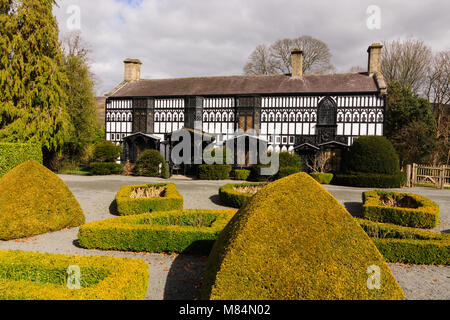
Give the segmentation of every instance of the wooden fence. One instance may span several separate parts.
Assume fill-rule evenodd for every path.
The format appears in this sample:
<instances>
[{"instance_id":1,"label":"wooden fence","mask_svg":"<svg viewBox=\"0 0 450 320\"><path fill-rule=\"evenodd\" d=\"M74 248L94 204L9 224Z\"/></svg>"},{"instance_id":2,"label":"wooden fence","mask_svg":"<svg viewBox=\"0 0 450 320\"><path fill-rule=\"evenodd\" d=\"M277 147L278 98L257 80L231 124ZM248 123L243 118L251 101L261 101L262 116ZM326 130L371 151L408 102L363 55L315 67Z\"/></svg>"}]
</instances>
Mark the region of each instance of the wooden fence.
<instances>
[{"instance_id":1,"label":"wooden fence","mask_svg":"<svg viewBox=\"0 0 450 320\"><path fill-rule=\"evenodd\" d=\"M410 187L420 185L424 186L428 185L443 189L445 187L450 187L450 166L444 165L437 167L426 165L413 164L407 166L407 175L408 179L407 182L407 186Z\"/></svg>"}]
</instances>

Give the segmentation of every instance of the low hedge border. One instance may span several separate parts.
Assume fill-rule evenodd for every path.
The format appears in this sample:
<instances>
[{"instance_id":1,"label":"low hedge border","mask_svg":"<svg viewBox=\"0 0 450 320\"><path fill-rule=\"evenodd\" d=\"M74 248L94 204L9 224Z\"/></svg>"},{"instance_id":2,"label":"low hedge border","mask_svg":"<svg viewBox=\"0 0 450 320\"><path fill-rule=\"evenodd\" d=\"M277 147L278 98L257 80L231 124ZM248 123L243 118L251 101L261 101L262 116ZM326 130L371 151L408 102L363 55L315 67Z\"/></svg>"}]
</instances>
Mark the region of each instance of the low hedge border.
<instances>
[{"instance_id":1,"label":"low hedge border","mask_svg":"<svg viewBox=\"0 0 450 320\"><path fill-rule=\"evenodd\" d=\"M155 212L136 216L120 217L90 223L82 226L79 231L79 244L84 248L141 252L167 252L208 254L219 234L235 214L237 210L185 210L183 211ZM192 226L192 222L198 222L198 219L205 219L211 226ZM169 224L170 219L176 219L180 225Z\"/></svg>"},{"instance_id":2,"label":"low hedge border","mask_svg":"<svg viewBox=\"0 0 450 320\"><path fill-rule=\"evenodd\" d=\"M364 192L362 196L363 200L363 208L362 213L364 218L373 221L391 223L407 227L422 228L430 229L436 227L439 222L439 207L436 203L429 199L418 195L405 193L400 193L377 190ZM380 199L383 195L384 197L393 196L401 198L409 197L415 200L421 207L416 208L412 208L390 207L382 205Z\"/></svg>"},{"instance_id":3,"label":"low hedge border","mask_svg":"<svg viewBox=\"0 0 450 320\"><path fill-rule=\"evenodd\" d=\"M334 176L332 173L323 173L314 172L310 173L311 178L312 177L318 182L321 184L330 184Z\"/></svg>"},{"instance_id":4,"label":"low hedge border","mask_svg":"<svg viewBox=\"0 0 450 320\"><path fill-rule=\"evenodd\" d=\"M198 170L198 176L200 180L226 180L230 178L230 174L232 169L232 165L225 165L215 164L213 165L199 165Z\"/></svg>"},{"instance_id":5,"label":"low hedge border","mask_svg":"<svg viewBox=\"0 0 450 320\"><path fill-rule=\"evenodd\" d=\"M173 183L157 183L159 184L135 185L130 185L122 187L117 193L115 198L117 205L117 209L120 215L130 215L146 213L154 211L159 211L182 210L184 203L183 198L177 189L176 185ZM166 187L162 197L150 198L140 198L132 199L130 196L133 189L140 188L144 188L147 187Z\"/></svg>"},{"instance_id":6,"label":"low hedge border","mask_svg":"<svg viewBox=\"0 0 450 320\"><path fill-rule=\"evenodd\" d=\"M413 228L405 227L384 223L378 223L362 219L357 219L361 226L372 239L379 250L389 262L413 264L440 265L450 265L450 234L437 233Z\"/></svg>"},{"instance_id":7,"label":"low hedge border","mask_svg":"<svg viewBox=\"0 0 450 320\"><path fill-rule=\"evenodd\" d=\"M219 195L221 200L225 205L236 208L240 208L244 206L247 202L254 195L247 193L238 192L233 188L237 187L256 186L264 186L268 184L267 182L259 182L254 183L229 184L220 187L219 191Z\"/></svg>"},{"instance_id":8,"label":"low hedge border","mask_svg":"<svg viewBox=\"0 0 450 320\"><path fill-rule=\"evenodd\" d=\"M84 257L17 251L6 251L0 250L0 300L141 300L145 298L148 283L149 271L148 266L144 261L135 259L104 257ZM67 287L67 271L70 266L79 266L81 273L81 289L72 290Z\"/></svg>"},{"instance_id":9,"label":"low hedge border","mask_svg":"<svg viewBox=\"0 0 450 320\"><path fill-rule=\"evenodd\" d=\"M41 144L8 143L0 143L0 178L16 166L28 161L32 160L36 161L41 164L43 163L43 156Z\"/></svg>"},{"instance_id":10,"label":"low hedge border","mask_svg":"<svg viewBox=\"0 0 450 320\"><path fill-rule=\"evenodd\" d=\"M379 188L398 188L406 183L406 173L401 172L393 175L381 174L358 173L348 174L336 174L331 182L335 185L348 186L356 187Z\"/></svg>"},{"instance_id":11,"label":"low hedge border","mask_svg":"<svg viewBox=\"0 0 450 320\"><path fill-rule=\"evenodd\" d=\"M250 170L242 169L236 169L234 170L233 171L233 179L235 180L239 180L246 181L249 177L251 173L251 171Z\"/></svg>"},{"instance_id":12,"label":"low hedge border","mask_svg":"<svg viewBox=\"0 0 450 320\"><path fill-rule=\"evenodd\" d=\"M120 164L113 162L94 162L89 164L89 172L93 175L118 175L122 174L123 170L123 166Z\"/></svg>"}]
</instances>

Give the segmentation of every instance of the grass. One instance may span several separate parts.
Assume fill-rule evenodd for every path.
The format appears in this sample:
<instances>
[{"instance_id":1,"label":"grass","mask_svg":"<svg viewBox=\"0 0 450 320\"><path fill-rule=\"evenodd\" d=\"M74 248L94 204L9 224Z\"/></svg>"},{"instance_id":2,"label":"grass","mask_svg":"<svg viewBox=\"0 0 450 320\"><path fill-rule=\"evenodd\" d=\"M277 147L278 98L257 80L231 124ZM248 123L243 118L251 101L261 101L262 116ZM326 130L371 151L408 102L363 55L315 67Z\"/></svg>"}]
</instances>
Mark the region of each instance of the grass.
<instances>
[{"instance_id":1,"label":"grass","mask_svg":"<svg viewBox=\"0 0 450 320\"><path fill-rule=\"evenodd\" d=\"M136 188L131 191L130 198L134 199L141 198L152 198L163 197L165 193L166 188L164 187L151 186L149 187L140 187Z\"/></svg>"}]
</instances>

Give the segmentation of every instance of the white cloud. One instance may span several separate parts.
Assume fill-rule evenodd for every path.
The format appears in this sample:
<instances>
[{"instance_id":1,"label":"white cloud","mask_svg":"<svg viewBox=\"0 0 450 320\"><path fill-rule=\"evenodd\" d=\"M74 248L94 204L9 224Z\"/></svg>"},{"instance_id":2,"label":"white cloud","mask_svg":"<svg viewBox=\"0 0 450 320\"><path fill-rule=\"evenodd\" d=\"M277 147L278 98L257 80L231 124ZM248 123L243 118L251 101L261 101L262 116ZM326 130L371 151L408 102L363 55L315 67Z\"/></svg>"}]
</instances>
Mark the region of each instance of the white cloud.
<instances>
[{"instance_id":1,"label":"white cloud","mask_svg":"<svg viewBox=\"0 0 450 320\"><path fill-rule=\"evenodd\" d=\"M142 77L149 78L240 74L248 56L259 43L270 43L280 38L310 35L328 43L333 55L333 62L339 71L346 72L353 65L366 66L366 48L373 42L415 36L425 41L436 50L449 50L450 26L448 15L450 11L450 2L434 0L429 1L413 0L409 1L371 0L356 1L346 0L337 1L263 0L144 0L140 1L96 0L62 0L55 10L62 34L67 32L67 7L77 4L81 9L81 29L83 37L91 46L92 70L100 80L99 93L107 92L123 79L122 61L126 58L138 58L143 61ZM373 4L381 8L382 23L381 30L370 30L366 28L367 7Z\"/></svg>"}]
</instances>

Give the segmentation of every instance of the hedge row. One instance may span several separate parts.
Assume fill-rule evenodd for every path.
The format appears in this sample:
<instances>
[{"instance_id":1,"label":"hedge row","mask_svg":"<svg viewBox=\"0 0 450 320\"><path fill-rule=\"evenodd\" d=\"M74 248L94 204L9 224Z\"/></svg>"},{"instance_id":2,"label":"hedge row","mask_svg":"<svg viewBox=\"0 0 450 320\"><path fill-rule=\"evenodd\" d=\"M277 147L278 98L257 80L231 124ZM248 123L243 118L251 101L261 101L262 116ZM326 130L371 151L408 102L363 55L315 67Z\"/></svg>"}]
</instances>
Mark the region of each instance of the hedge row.
<instances>
[{"instance_id":1,"label":"hedge row","mask_svg":"<svg viewBox=\"0 0 450 320\"><path fill-rule=\"evenodd\" d=\"M106 257L83 257L16 251L0 251L0 300L133 300L144 299L146 294L149 274L148 265L142 260ZM68 277L67 271L70 266L76 266L80 268L81 281L81 289L72 290L67 287Z\"/></svg>"},{"instance_id":2,"label":"hedge row","mask_svg":"<svg viewBox=\"0 0 450 320\"><path fill-rule=\"evenodd\" d=\"M398 188L406 183L406 173L401 172L393 175L379 174L362 173L346 174L336 174L332 181L334 185L349 186L356 187L379 188Z\"/></svg>"},{"instance_id":3,"label":"hedge row","mask_svg":"<svg viewBox=\"0 0 450 320\"><path fill-rule=\"evenodd\" d=\"M239 192L235 190L235 187L259 186L264 186L269 183L262 182L260 183L253 183L233 184L229 184L222 186L219 190L219 195L223 203L228 206L236 208L240 208L244 206L253 196L252 194Z\"/></svg>"},{"instance_id":4,"label":"hedge row","mask_svg":"<svg viewBox=\"0 0 450 320\"><path fill-rule=\"evenodd\" d=\"M109 250L144 252L169 252L188 253L209 254L211 248L219 234L235 214L236 210L186 210L184 211L154 212L135 216L119 217L83 225L78 232L79 243L82 247Z\"/></svg>"},{"instance_id":5,"label":"hedge row","mask_svg":"<svg viewBox=\"0 0 450 320\"><path fill-rule=\"evenodd\" d=\"M0 178L4 175L9 171L18 165L25 162L32 160L36 161L41 164L43 163L43 155L41 145L35 144L8 143L0 143Z\"/></svg>"},{"instance_id":6,"label":"hedge row","mask_svg":"<svg viewBox=\"0 0 450 320\"><path fill-rule=\"evenodd\" d=\"M117 208L120 215L129 215L145 213L157 211L183 210L183 198L178 191L174 183L158 183L160 184L136 185L123 186L116 195L115 199L117 204ZM144 188L146 187L164 187L165 190L161 197L149 198L131 198L130 196L133 190L139 188Z\"/></svg>"},{"instance_id":7,"label":"hedge row","mask_svg":"<svg viewBox=\"0 0 450 320\"><path fill-rule=\"evenodd\" d=\"M242 169L235 169L234 171L233 169L234 179L237 180L241 180L246 181L249 177L251 173L251 171L250 170Z\"/></svg>"},{"instance_id":8,"label":"hedge row","mask_svg":"<svg viewBox=\"0 0 450 320\"><path fill-rule=\"evenodd\" d=\"M93 162L95 163L90 163L89 168L89 172L93 175L104 175L121 174L123 171L123 165L112 162Z\"/></svg>"},{"instance_id":9,"label":"hedge row","mask_svg":"<svg viewBox=\"0 0 450 320\"><path fill-rule=\"evenodd\" d=\"M334 175L331 173L323 173L313 172L309 174L312 177L318 182L321 184L330 184L332 180Z\"/></svg>"},{"instance_id":10,"label":"hedge row","mask_svg":"<svg viewBox=\"0 0 450 320\"><path fill-rule=\"evenodd\" d=\"M446 265L450 264L450 235L421 230L413 228L399 226L391 224L373 222L362 219L357 219L361 226L372 239L379 250L388 261L393 262L415 264L435 264Z\"/></svg>"},{"instance_id":11,"label":"hedge row","mask_svg":"<svg viewBox=\"0 0 450 320\"><path fill-rule=\"evenodd\" d=\"M198 176L200 180L226 180L230 178L230 173L232 169L232 165L220 165L216 164L214 165L199 165L198 170Z\"/></svg>"},{"instance_id":12,"label":"hedge row","mask_svg":"<svg viewBox=\"0 0 450 320\"><path fill-rule=\"evenodd\" d=\"M363 192L363 217L369 220L380 222L385 222L408 227L421 228L433 228L437 226L439 222L439 206L431 200L421 196L413 194L391 192L374 190L376 191ZM418 206L417 208L395 207L384 206L382 203L382 199L393 199L398 202L404 201L408 199L413 202Z\"/></svg>"}]
</instances>

